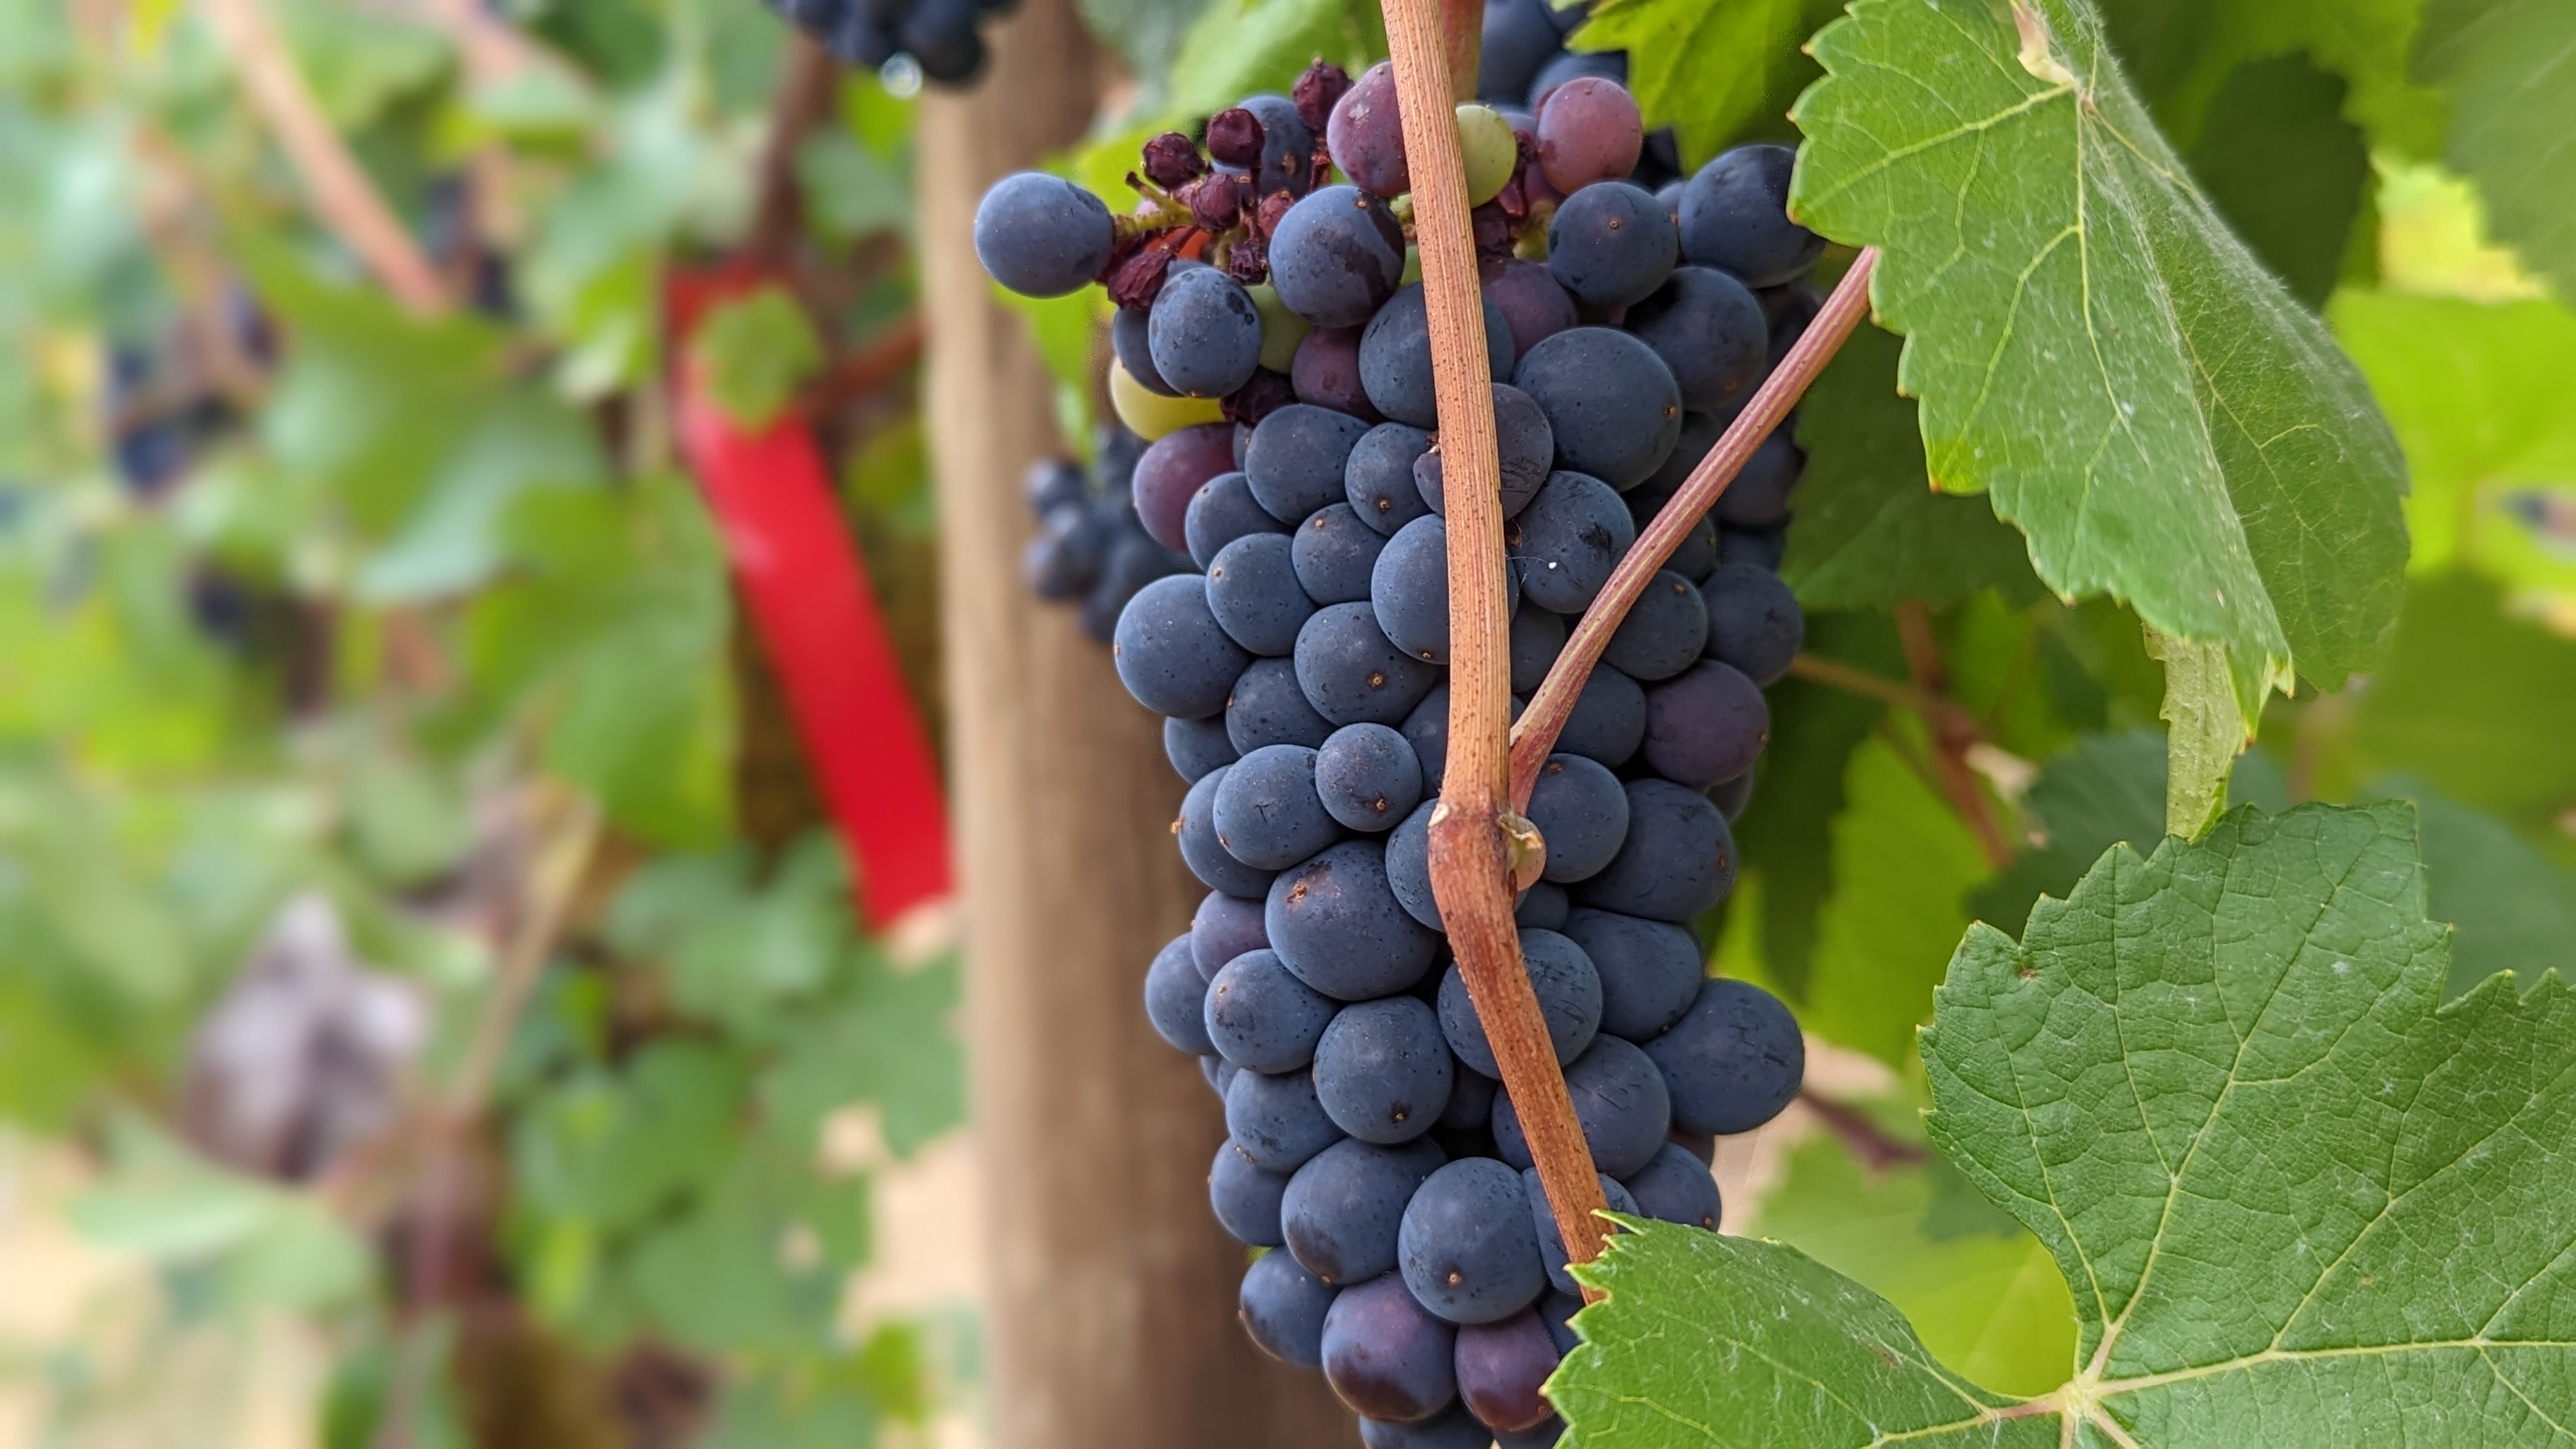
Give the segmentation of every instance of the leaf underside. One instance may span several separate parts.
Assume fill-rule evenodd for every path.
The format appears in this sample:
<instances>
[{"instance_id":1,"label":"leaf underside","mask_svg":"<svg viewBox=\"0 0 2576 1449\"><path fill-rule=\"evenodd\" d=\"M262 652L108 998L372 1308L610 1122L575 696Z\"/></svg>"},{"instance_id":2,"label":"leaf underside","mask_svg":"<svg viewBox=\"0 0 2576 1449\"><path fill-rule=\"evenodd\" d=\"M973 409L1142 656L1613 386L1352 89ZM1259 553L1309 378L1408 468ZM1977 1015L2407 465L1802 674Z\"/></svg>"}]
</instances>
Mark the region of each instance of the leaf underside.
<instances>
[{"instance_id":1,"label":"leaf underside","mask_svg":"<svg viewBox=\"0 0 2576 1449\"><path fill-rule=\"evenodd\" d=\"M1883 249L1872 293L1881 321L1908 337L1900 380L1920 408L1931 477L1945 492L1992 492L1996 513L2022 528L2040 578L2064 597L2110 593L2167 636L2225 647L2244 713L2297 670L2329 688L2375 660L2395 619L2405 555L2403 462L2360 377L2322 328L2226 229L2118 71L2089 0L1861 0L1811 46L1828 73L1792 113L1809 138L1792 195L1799 218L1830 237Z\"/></svg>"},{"instance_id":2,"label":"leaf underside","mask_svg":"<svg viewBox=\"0 0 2576 1449\"><path fill-rule=\"evenodd\" d=\"M2385 806L2231 813L2198 844L2169 840L2148 859L2116 846L2063 901L2041 901L2021 942L1979 926L1959 950L1924 1042L1935 1140L1972 1183L2039 1235L2071 1284L2081 1332L2073 1378L2053 1394L2015 1404L1986 1395L1935 1363L1888 1305L1784 1247L1648 1227L1590 1271L1611 1297L1576 1320L1587 1339L1550 1386L1582 1446L1925 1443L2333 1446L2560 1443L2576 1423L2576 1196L2565 1190L2576 1145L2576 994L2550 975L2523 997L2501 976L2442 1009L2448 932L2428 919L2411 809Z\"/></svg>"}]
</instances>

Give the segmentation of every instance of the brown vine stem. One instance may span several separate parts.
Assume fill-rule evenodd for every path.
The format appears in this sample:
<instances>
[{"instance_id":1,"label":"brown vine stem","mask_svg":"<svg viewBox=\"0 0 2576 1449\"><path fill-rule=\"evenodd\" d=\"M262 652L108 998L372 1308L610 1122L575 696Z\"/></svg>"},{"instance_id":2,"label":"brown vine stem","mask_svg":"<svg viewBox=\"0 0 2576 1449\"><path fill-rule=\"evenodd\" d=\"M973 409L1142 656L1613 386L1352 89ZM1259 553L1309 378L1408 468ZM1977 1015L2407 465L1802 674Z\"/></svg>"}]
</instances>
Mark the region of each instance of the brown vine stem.
<instances>
[{"instance_id":1,"label":"brown vine stem","mask_svg":"<svg viewBox=\"0 0 2576 1449\"><path fill-rule=\"evenodd\" d=\"M437 272L334 129L296 65L286 44L256 0L208 0L207 15L222 39L253 102L311 194L315 209L409 312L424 317L444 313L451 301Z\"/></svg>"},{"instance_id":2,"label":"brown vine stem","mask_svg":"<svg viewBox=\"0 0 2576 1449\"><path fill-rule=\"evenodd\" d=\"M1762 442L1779 425L1855 329L1868 307L1868 285L1878 257L1874 247L1860 251L1810 326L1719 441L1636 540L1575 629L1512 733L1510 802L1515 810L1525 808L1539 771L1565 725L1580 692L1617 627L1696 522L1709 511Z\"/></svg>"},{"instance_id":3,"label":"brown vine stem","mask_svg":"<svg viewBox=\"0 0 2576 1449\"><path fill-rule=\"evenodd\" d=\"M2016 853L1968 759L1968 750L1978 742L1981 733L1965 712L1955 706L1923 714L1933 740L1935 766L1942 787L1993 868L2000 871L2009 865ZM1901 642L1916 691L1930 700L1948 704L1948 677L1928 609L1917 599L1898 604L1896 616Z\"/></svg>"},{"instance_id":4,"label":"brown vine stem","mask_svg":"<svg viewBox=\"0 0 2576 1449\"><path fill-rule=\"evenodd\" d=\"M1515 843L1531 833L1507 805L1509 693L1506 561L1497 451L1478 277L1442 32L1442 0L1387 0L1384 10L1411 178L1431 340L1441 447L1451 503L1446 513L1450 627L1449 754L1441 798L1430 823L1432 887L1470 998L1493 1050L1572 1263L1590 1262L1601 1250L1605 1199L1546 1030L1513 925Z\"/></svg>"}]
</instances>

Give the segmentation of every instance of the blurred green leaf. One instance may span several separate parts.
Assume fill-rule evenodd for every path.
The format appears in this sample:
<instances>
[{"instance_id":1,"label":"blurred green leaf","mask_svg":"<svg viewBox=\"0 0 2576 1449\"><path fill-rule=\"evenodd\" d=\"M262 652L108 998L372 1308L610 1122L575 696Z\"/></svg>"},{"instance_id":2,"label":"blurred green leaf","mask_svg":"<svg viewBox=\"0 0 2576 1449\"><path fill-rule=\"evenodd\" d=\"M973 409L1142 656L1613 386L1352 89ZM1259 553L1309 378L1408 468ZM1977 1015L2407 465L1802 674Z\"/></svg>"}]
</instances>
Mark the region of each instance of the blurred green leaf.
<instances>
[{"instance_id":1,"label":"blurred green leaf","mask_svg":"<svg viewBox=\"0 0 2576 1449\"><path fill-rule=\"evenodd\" d=\"M2526 983L2551 970L2576 980L2576 878L2537 852L2507 825L2481 812L2446 799L2416 780L2400 775L2376 782L2364 799L2402 798L2414 802L2427 880L2427 914L2454 929L2447 995L2461 996L2496 971L2513 971Z\"/></svg>"},{"instance_id":2,"label":"blurred green leaf","mask_svg":"<svg viewBox=\"0 0 2576 1449\"><path fill-rule=\"evenodd\" d=\"M906 971L895 969L873 950L866 950L839 990L802 1011L783 1036L781 1058L762 1083L762 1100L791 1138L803 1133L834 1111L869 1102L879 1109L885 1140L895 1153L903 1157L965 1119L963 1050L950 1022L961 997L957 960L948 956Z\"/></svg>"},{"instance_id":3,"label":"blurred green leaf","mask_svg":"<svg viewBox=\"0 0 2576 1449\"><path fill-rule=\"evenodd\" d=\"M2416 56L2418 72L2442 90L2452 109L2446 156L2454 168L2479 182L2498 238L2515 247L2534 270L2552 277L2562 298L2576 299L2576 154L2565 142L2576 129L2576 86L2568 83L2568 56L2576 44L2576 10L2556 0L2427 0Z\"/></svg>"},{"instance_id":4,"label":"blurred green leaf","mask_svg":"<svg viewBox=\"0 0 2576 1449\"><path fill-rule=\"evenodd\" d=\"M2446 796L2517 819L2553 811L2576 800L2576 751L2565 747L2571 701L2576 701L2576 642L2506 613L2500 591L2490 582L2455 572L2414 581L2390 659L2355 702L2353 741L2380 769L2418 772Z\"/></svg>"},{"instance_id":5,"label":"blurred green leaf","mask_svg":"<svg viewBox=\"0 0 2576 1449\"><path fill-rule=\"evenodd\" d=\"M2210 103L2205 124L2185 155L2194 176L2249 250L2309 308L2321 308L2336 287L2371 180L2368 147L2360 129L2342 115L2349 88L2341 78L2320 69L2303 54L2250 61L2236 68Z\"/></svg>"},{"instance_id":6,"label":"blurred green leaf","mask_svg":"<svg viewBox=\"0 0 2576 1449\"><path fill-rule=\"evenodd\" d=\"M711 401L732 423L748 431L765 428L782 414L802 384L814 376L824 360L820 339L799 303L782 287L768 284L742 298L716 307L691 339L691 362L704 380Z\"/></svg>"},{"instance_id":7,"label":"blurred green leaf","mask_svg":"<svg viewBox=\"0 0 2576 1449\"><path fill-rule=\"evenodd\" d=\"M609 938L624 952L668 966L674 1002L693 1013L747 1032L765 1031L783 1003L821 988L854 944L846 864L837 841L819 834L807 837L786 853L767 882L756 881L757 853L745 846L712 855L664 857L642 870L620 891L607 924Z\"/></svg>"},{"instance_id":8,"label":"blurred green leaf","mask_svg":"<svg viewBox=\"0 0 2576 1449\"><path fill-rule=\"evenodd\" d=\"M1362 0L1208 0L1189 29L1169 70L1173 78L1172 109L1188 117L1200 119L1257 92L1287 93L1298 75L1318 57L1339 63L1355 76L1387 51L1377 7Z\"/></svg>"},{"instance_id":9,"label":"blurred green leaf","mask_svg":"<svg viewBox=\"0 0 2576 1449\"><path fill-rule=\"evenodd\" d=\"M683 1194L715 1179L733 1154L750 1083L748 1070L736 1055L708 1043L668 1039L651 1043L617 1069L582 1072L544 1090L514 1124L512 1155L520 1192L532 1208L552 1216L579 1218L611 1233L647 1222Z\"/></svg>"}]
</instances>

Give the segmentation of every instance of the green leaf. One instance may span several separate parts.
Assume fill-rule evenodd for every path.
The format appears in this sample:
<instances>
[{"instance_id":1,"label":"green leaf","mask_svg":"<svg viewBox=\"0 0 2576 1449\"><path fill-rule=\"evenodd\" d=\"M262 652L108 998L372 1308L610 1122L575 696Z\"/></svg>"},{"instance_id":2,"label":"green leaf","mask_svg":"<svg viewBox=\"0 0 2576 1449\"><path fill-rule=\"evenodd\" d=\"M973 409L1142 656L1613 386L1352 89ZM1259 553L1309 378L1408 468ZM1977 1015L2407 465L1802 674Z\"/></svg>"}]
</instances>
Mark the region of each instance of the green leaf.
<instances>
[{"instance_id":1,"label":"green leaf","mask_svg":"<svg viewBox=\"0 0 2576 1449\"><path fill-rule=\"evenodd\" d=\"M749 1090L747 1069L735 1055L712 1045L668 1037L645 1047L618 1071L582 1072L545 1091L514 1122L512 1153L518 1188L527 1204L551 1216L583 1219L600 1232L613 1232L645 1222L718 1170L734 1151L738 1117Z\"/></svg>"},{"instance_id":2,"label":"green leaf","mask_svg":"<svg viewBox=\"0 0 2576 1449\"><path fill-rule=\"evenodd\" d=\"M1896 390L1900 340L1873 327L1858 329L1809 390L1798 411L1797 438L1807 457L1781 574L1809 609L1887 608L1911 598L1938 608L1995 587L2018 599L2038 594L2022 542L1981 499L1947 497L1932 488L1914 404Z\"/></svg>"},{"instance_id":3,"label":"green leaf","mask_svg":"<svg viewBox=\"0 0 2576 1449\"><path fill-rule=\"evenodd\" d=\"M767 284L745 297L717 307L693 336L689 350L717 410L738 426L748 430L764 428L777 419L823 362L822 344L802 306L781 286Z\"/></svg>"},{"instance_id":4,"label":"green leaf","mask_svg":"<svg viewBox=\"0 0 2576 1449\"><path fill-rule=\"evenodd\" d=\"M1364 0L1209 0L1187 35L1171 68L1174 84L1171 108L1188 117L1202 117L1231 106L1254 92L1287 93L1298 75L1318 57L1335 60L1355 75L1387 51L1377 6Z\"/></svg>"},{"instance_id":5,"label":"green leaf","mask_svg":"<svg viewBox=\"0 0 2576 1449\"><path fill-rule=\"evenodd\" d=\"M2431 0L2424 13L2416 60L2422 77L2440 87L2451 103L2452 120L2446 155L2453 167L2475 179L2484 193L2497 237L2516 248L2530 267L2553 278L2562 297L2576 297L2576 152L2566 141L2576 130L2576 10L2556 0Z\"/></svg>"},{"instance_id":6,"label":"green leaf","mask_svg":"<svg viewBox=\"0 0 2576 1449\"><path fill-rule=\"evenodd\" d=\"M2576 751L2566 747L2570 700L2576 700L2576 642L2505 613L2499 589L2470 575L2450 574L2415 582L2389 663L2355 701L2354 742L2381 769L2412 769L2453 799L2515 817L2551 813L2576 800Z\"/></svg>"},{"instance_id":7,"label":"green leaf","mask_svg":"<svg viewBox=\"0 0 2576 1449\"><path fill-rule=\"evenodd\" d=\"M1800 43L1824 17L1809 0L1603 0L1571 39L1572 50L1627 52L1629 83L1649 126L1671 125L1684 156L1695 162L1713 154L1762 115L1763 106L1787 76L1809 65L1800 52Z\"/></svg>"},{"instance_id":8,"label":"green leaf","mask_svg":"<svg viewBox=\"0 0 2576 1449\"><path fill-rule=\"evenodd\" d=\"M1933 1354L1973 1380L2008 1392L2041 1393L2064 1380L2075 1349L2075 1320L2071 1298L2046 1249L2019 1223L1993 1206L1946 1161L1865 1170L1838 1142L1820 1135L1790 1152L1784 1178L1763 1196L1754 1222L1729 1229L1783 1242L1887 1299L1903 1313Z\"/></svg>"},{"instance_id":9,"label":"green leaf","mask_svg":"<svg viewBox=\"0 0 2576 1449\"><path fill-rule=\"evenodd\" d=\"M1232 0L1079 0L1079 11L1089 31L1110 43L1127 63L1130 74L1156 79L1176 73L1172 60L1197 23L1210 11L1227 5Z\"/></svg>"},{"instance_id":10,"label":"green leaf","mask_svg":"<svg viewBox=\"0 0 2576 1449\"><path fill-rule=\"evenodd\" d=\"M848 873L838 842L819 832L792 845L766 882L756 882L757 852L740 846L715 854L665 856L638 872L619 893L606 922L609 939L624 953L667 966L674 1003L693 1014L750 1033L767 1032L784 1002L820 989L853 945Z\"/></svg>"},{"instance_id":11,"label":"green leaf","mask_svg":"<svg viewBox=\"0 0 2576 1449\"><path fill-rule=\"evenodd\" d=\"M2226 647L2240 704L2249 717L2294 668L2328 685L2373 662L2395 617L2405 553L2402 462L2358 375L2323 331L2227 232L2118 72L2089 0L2041 0L2038 9L1996 1L1862 0L1812 43L1828 73L1793 113L1810 138L1793 189L1793 209L1828 236L1885 250L1872 290L1881 319L1909 337L1899 377L1921 410L1931 476L1946 492L1992 491L1995 511L2024 530L2039 577L2063 597L2109 592L2166 636Z\"/></svg>"},{"instance_id":12,"label":"green leaf","mask_svg":"<svg viewBox=\"0 0 2576 1449\"><path fill-rule=\"evenodd\" d=\"M2567 481L2576 478L2576 410L2566 406L2566 379L2576 375L2576 314L2545 300L2493 304L2387 292L2346 292L2330 311L2338 337L2363 369L2405 450L2414 481L2406 511L2417 573L2464 563L2512 585L2576 587L2576 561L2535 534L2528 514L2568 498Z\"/></svg>"},{"instance_id":13,"label":"green leaf","mask_svg":"<svg viewBox=\"0 0 2576 1449\"><path fill-rule=\"evenodd\" d=\"M2167 689L2160 715L2169 726L2165 834L2195 839L2225 810L2228 778L2235 759L2251 741L2253 727L2242 712L2231 684L2225 647L2162 637L2149 628L2146 636L2149 655L2164 663Z\"/></svg>"},{"instance_id":14,"label":"green leaf","mask_svg":"<svg viewBox=\"0 0 2576 1449\"><path fill-rule=\"evenodd\" d=\"M2441 97L2410 75L2410 57L2423 0L2265 0L2257 5L2230 0L2102 0L2101 8L2116 52L2169 134L2197 142L2218 124L2212 116L2214 98L2252 63L2298 55L2348 84L2345 113L2368 133L2375 145L2420 155L2439 148L2444 122Z\"/></svg>"},{"instance_id":15,"label":"green leaf","mask_svg":"<svg viewBox=\"0 0 2576 1449\"><path fill-rule=\"evenodd\" d=\"M2042 904L2021 943L1980 927L1961 946L1924 1043L1935 1141L1976 1185L2041 1237L2070 1284L2080 1326L2074 1378L2046 1397L2006 1405L1936 1363L1892 1306L1787 1248L1646 1225L1587 1273L1610 1297L1576 1319L1586 1341L1550 1386L1580 1444L1936 1444L2313 1445L2542 1442L2576 1413L2566 1322L2571 1205L2559 1185L2576 1118L2576 994L2553 975L2520 997L2503 977L2442 1008L2448 932L2427 918L2411 810L2396 805L2232 813L2196 845L2169 840L2148 859L2116 847L2063 904Z\"/></svg>"},{"instance_id":16,"label":"green leaf","mask_svg":"<svg viewBox=\"0 0 2576 1449\"><path fill-rule=\"evenodd\" d=\"M866 1101L878 1105L886 1143L904 1157L965 1118L963 1053L950 1021L959 1001L960 976L955 958L945 957L909 970L897 970L873 950L866 950L841 993L807 1010L787 1034L780 1059L762 1083L763 1100L791 1137L801 1136L831 1112Z\"/></svg>"},{"instance_id":17,"label":"green leaf","mask_svg":"<svg viewBox=\"0 0 2576 1449\"><path fill-rule=\"evenodd\" d=\"M2368 147L2360 129L2342 116L2348 86L2301 55L2275 57L2238 66L2211 102L2205 124L2187 153L2192 173L2250 251L2308 308L2320 307L2335 290L2371 178Z\"/></svg>"},{"instance_id":18,"label":"green leaf","mask_svg":"<svg viewBox=\"0 0 2576 1449\"><path fill-rule=\"evenodd\" d=\"M2403 798L2415 803L2428 886L2428 915L2453 925L2452 958L2446 993L2456 997L2499 971L2516 971L2528 978L2553 969L2576 979L2576 879L2537 852L2501 820L2447 799L2416 781L2400 776L2379 782L2364 798Z\"/></svg>"},{"instance_id":19,"label":"green leaf","mask_svg":"<svg viewBox=\"0 0 2576 1449\"><path fill-rule=\"evenodd\" d=\"M1922 778L1884 740L1871 740L1851 757L1845 791L1846 805L1832 823L1833 893L1826 905L1801 1020L1808 1031L1901 1068L1915 1053L1915 1028L1930 1014L1933 992L1950 951L1969 922L1963 901L1990 870L1976 841L1942 794Z\"/></svg>"}]
</instances>

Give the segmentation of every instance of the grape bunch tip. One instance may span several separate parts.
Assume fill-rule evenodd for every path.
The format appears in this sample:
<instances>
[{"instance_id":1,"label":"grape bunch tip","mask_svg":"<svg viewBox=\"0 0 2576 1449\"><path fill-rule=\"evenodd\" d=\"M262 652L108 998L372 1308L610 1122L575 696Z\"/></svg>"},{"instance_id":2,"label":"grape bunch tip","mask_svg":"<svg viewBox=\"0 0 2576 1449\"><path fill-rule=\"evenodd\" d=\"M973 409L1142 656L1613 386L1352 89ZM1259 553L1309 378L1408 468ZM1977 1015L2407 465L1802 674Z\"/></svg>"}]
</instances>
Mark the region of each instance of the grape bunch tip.
<instances>
[{"instance_id":1,"label":"grape bunch tip","mask_svg":"<svg viewBox=\"0 0 2576 1449\"><path fill-rule=\"evenodd\" d=\"M1031 474L1030 587L1076 606L1132 696L1164 717L1166 753L1188 786L1173 833L1208 896L1144 973L1145 1008L1157 1034L1198 1059L1228 1123L1208 1176L1217 1221L1258 1254L1242 1280L1241 1322L1264 1351L1323 1373L1376 1449L1552 1445L1563 1430L1539 1389L1571 1344L1579 1287L1430 890L1428 826L1447 758L1447 544L1427 319L1406 233L1407 165L1387 66L1353 77L1319 61L1287 97L1263 95L1145 144L1123 213L1061 178L1024 172L992 188L974 222L977 254L1003 285L1040 296L1101 284L1113 302L1110 427L1092 470L1046 462ZM1564 52L1566 17L1537 0L1488 5L1483 98L1457 108L1482 282L1508 548L1515 701L1536 689L1611 572L1814 316L1820 241L1786 216L1787 151L1745 146L1682 176L1623 86L1624 59ZM1715 1137L1762 1126L1798 1093L1805 1051L1792 1013L1759 987L1708 975L1697 923L1733 889L1734 837L1771 724L1764 689L1785 675L1803 640L1804 616L1776 571L1802 457L1784 430L1767 441L1618 627L1537 781L1526 814L1547 843L1544 868L1515 908L1523 958L1605 1195L1617 1211L1714 1230L1723 1209L1710 1167Z\"/></svg>"}]
</instances>

